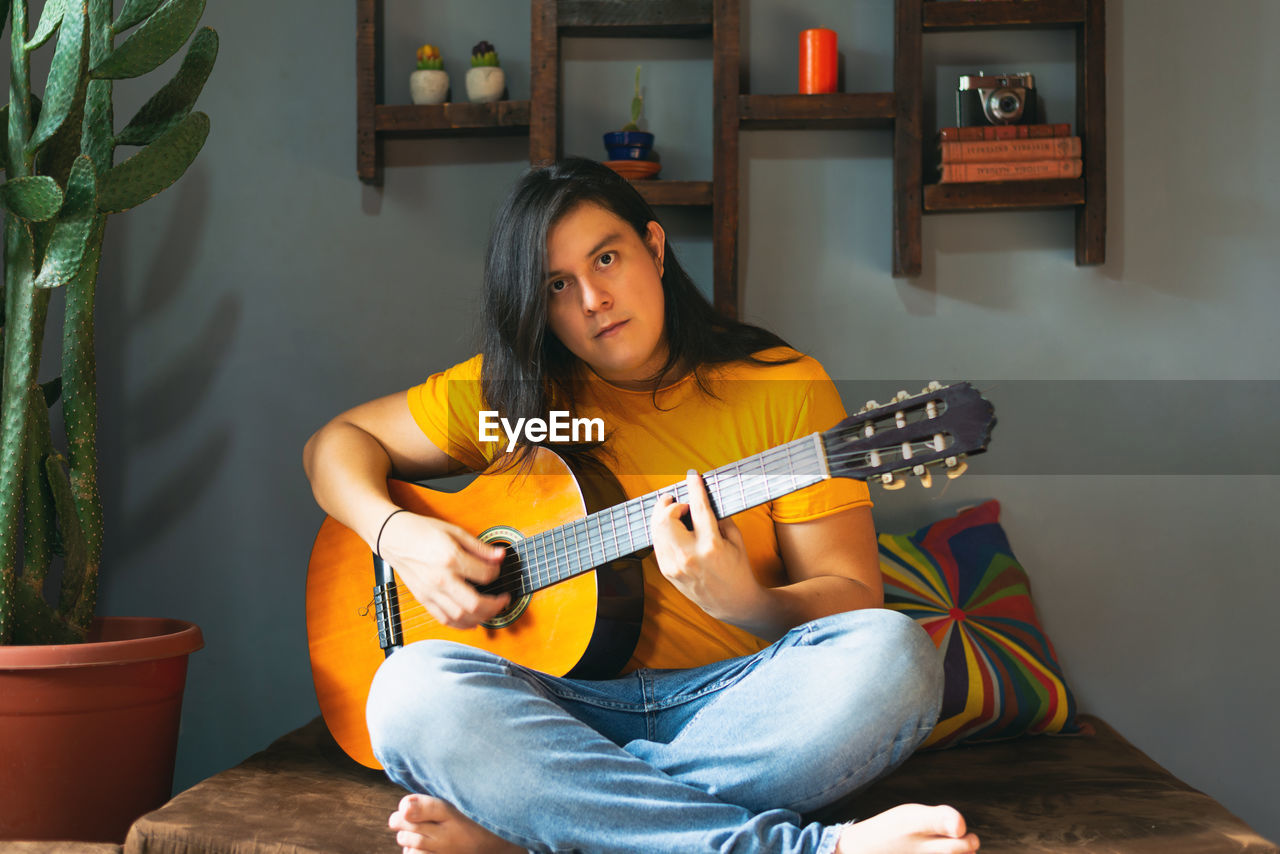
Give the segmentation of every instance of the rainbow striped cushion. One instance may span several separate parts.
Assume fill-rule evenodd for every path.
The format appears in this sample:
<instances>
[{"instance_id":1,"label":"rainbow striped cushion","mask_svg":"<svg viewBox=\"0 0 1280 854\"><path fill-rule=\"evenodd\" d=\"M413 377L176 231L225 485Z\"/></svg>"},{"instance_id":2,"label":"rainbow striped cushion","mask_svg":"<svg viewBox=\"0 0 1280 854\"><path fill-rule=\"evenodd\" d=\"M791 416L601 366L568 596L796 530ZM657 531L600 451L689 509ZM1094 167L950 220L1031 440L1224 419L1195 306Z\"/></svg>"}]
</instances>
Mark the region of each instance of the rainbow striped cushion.
<instances>
[{"instance_id":1,"label":"rainbow striped cushion","mask_svg":"<svg viewBox=\"0 0 1280 854\"><path fill-rule=\"evenodd\" d=\"M991 500L908 535L879 535L880 564L885 588L886 607L908 614L927 630L945 658L944 700L938 724L922 747L944 748L963 742L989 741L1027 734L1078 732L1075 701L1065 681L1052 646L1036 618L1026 573L1017 561L999 521L999 502Z\"/></svg>"}]
</instances>

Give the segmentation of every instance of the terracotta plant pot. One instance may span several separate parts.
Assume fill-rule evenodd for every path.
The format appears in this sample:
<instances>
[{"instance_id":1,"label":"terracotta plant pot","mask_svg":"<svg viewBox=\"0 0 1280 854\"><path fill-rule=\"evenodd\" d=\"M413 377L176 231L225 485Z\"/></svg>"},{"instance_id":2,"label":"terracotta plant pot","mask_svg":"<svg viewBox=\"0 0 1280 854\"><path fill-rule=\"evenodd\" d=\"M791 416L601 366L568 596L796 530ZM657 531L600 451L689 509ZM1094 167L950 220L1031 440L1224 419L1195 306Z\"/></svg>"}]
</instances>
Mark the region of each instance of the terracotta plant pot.
<instances>
[{"instance_id":1,"label":"terracotta plant pot","mask_svg":"<svg viewBox=\"0 0 1280 854\"><path fill-rule=\"evenodd\" d=\"M98 618L91 627L89 643L40 646L0 646L0 808L0 838L38 840L54 839L122 842L134 819L168 801L171 793L179 720L189 654L204 646L201 631L194 624L179 620L144 618Z\"/></svg>"}]
</instances>

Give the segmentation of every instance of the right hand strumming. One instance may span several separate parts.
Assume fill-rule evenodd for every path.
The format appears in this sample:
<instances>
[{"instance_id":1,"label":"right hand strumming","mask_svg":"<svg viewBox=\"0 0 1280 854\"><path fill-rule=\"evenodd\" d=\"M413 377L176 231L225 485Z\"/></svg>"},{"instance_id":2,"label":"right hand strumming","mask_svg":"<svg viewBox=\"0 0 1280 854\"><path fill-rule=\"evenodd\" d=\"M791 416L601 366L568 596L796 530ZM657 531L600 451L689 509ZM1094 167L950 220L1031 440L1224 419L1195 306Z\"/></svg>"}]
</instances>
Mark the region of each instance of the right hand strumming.
<instances>
[{"instance_id":1,"label":"right hand strumming","mask_svg":"<svg viewBox=\"0 0 1280 854\"><path fill-rule=\"evenodd\" d=\"M490 583L498 577L505 548L483 543L457 525L404 511L388 520L381 534L380 551L383 558L394 569L415 599L441 624L455 628L472 628L500 613L510 602L510 594L484 595L474 586Z\"/></svg>"}]
</instances>

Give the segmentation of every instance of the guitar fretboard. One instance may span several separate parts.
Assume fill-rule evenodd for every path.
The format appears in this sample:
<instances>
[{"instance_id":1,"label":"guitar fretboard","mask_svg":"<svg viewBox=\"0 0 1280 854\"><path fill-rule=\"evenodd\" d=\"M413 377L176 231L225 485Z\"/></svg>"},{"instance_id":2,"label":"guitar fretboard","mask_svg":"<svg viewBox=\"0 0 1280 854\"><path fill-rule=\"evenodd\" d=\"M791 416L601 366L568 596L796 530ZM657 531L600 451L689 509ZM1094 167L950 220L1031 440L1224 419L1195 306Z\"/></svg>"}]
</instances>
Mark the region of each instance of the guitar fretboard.
<instances>
[{"instance_id":1,"label":"guitar fretboard","mask_svg":"<svg viewBox=\"0 0 1280 854\"><path fill-rule=\"evenodd\" d=\"M679 503L688 501L688 483L682 480L670 486L589 515L581 519L520 540L509 548L500 579L492 585L521 597L650 546L650 519L660 495L673 495ZM723 518L810 486L831 477L819 433L815 433L702 474L716 518ZM513 583L514 574L519 573L519 587Z\"/></svg>"}]
</instances>

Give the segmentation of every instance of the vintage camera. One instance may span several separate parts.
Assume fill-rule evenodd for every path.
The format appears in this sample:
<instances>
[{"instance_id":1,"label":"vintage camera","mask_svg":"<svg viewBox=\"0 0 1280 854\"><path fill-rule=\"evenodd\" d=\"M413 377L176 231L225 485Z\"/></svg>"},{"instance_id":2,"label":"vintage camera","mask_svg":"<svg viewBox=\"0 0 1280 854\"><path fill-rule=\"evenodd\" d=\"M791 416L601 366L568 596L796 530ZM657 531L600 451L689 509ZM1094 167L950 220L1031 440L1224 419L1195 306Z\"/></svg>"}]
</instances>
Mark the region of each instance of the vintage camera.
<instances>
[{"instance_id":1,"label":"vintage camera","mask_svg":"<svg viewBox=\"0 0 1280 854\"><path fill-rule=\"evenodd\" d=\"M1030 73L1014 74L986 75L979 71L978 75L960 75L956 98L958 126L1013 125L1037 123L1037 100L1033 77Z\"/></svg>"}]
</instances>

